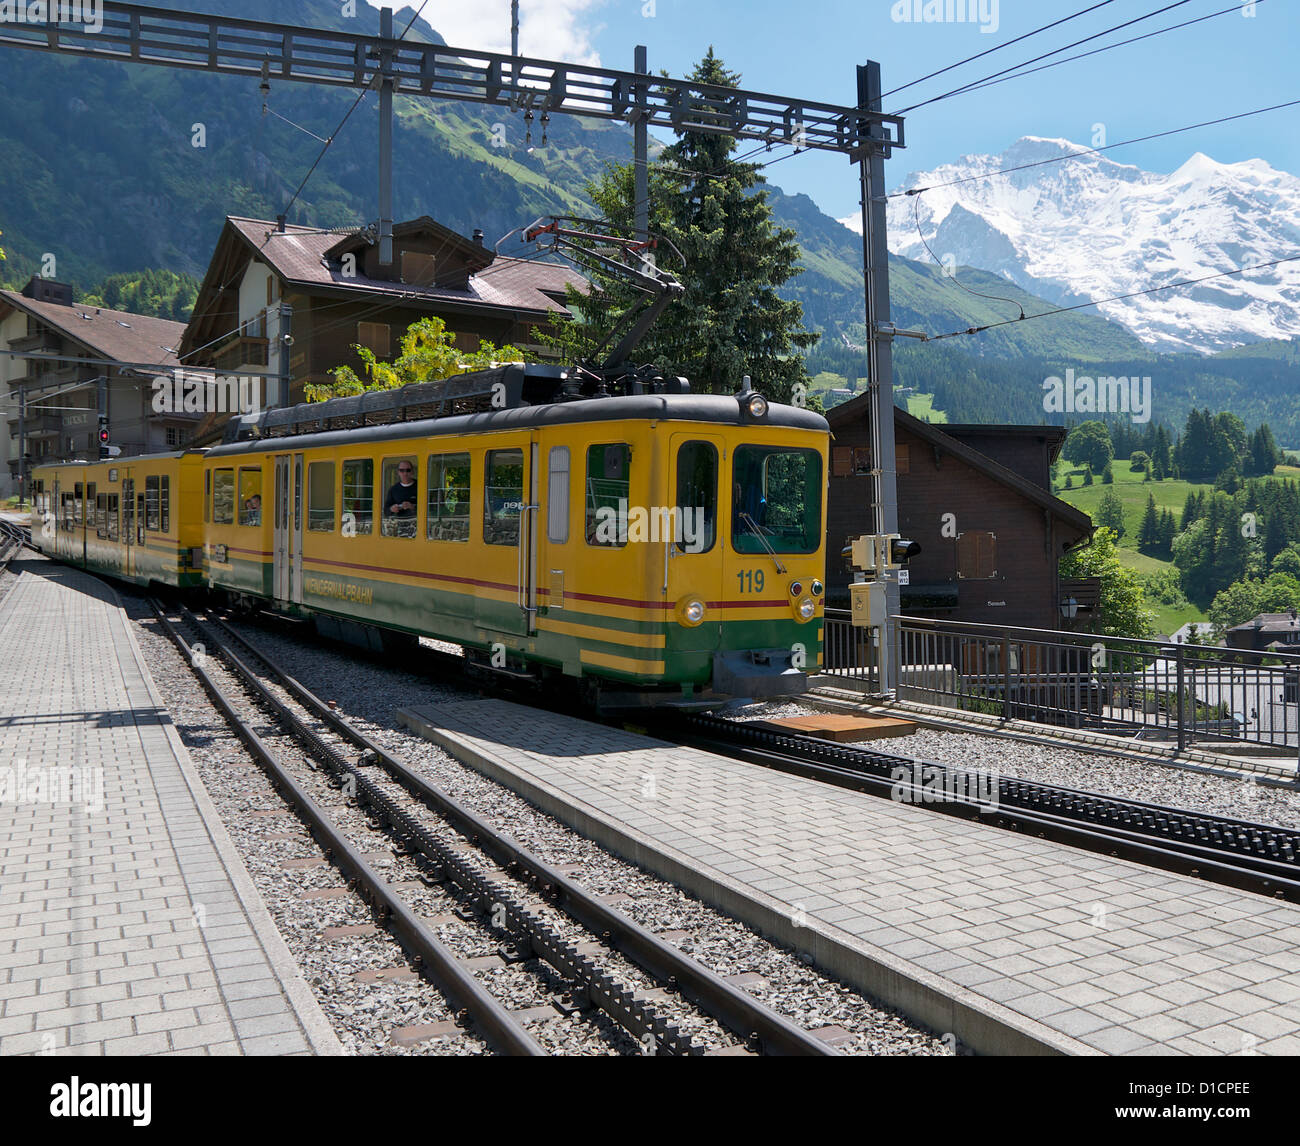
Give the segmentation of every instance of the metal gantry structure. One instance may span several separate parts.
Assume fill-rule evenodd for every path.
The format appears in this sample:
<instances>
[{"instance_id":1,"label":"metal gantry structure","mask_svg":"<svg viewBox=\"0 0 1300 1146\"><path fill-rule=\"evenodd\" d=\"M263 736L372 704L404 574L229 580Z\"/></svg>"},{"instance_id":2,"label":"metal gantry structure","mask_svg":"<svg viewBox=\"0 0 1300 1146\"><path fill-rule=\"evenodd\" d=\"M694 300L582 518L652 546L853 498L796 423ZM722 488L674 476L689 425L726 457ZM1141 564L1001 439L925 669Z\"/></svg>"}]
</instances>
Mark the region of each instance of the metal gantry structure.
<instances>
[{"instance_id":1,"label":"metal gantry structure","mask_svg":"<svg viewBox=\"0 0 1300 1146\"><path fill-rule=\"evenodd\" d=\"M630 123L634 129L636 230L647 228L646 134L651 127L720 135L762 143L843 154L859 168L862 213L864 298L867 334L875 533L897 532L891 345L883 160L905 145L902 117L883 113L880 66L872 61L858 68L855 107L648 75L645 48L636 48L633 72L393 38L392 9L380 9L381 35L375 36L186 12L101 0L102 26L96 30L74 22L0 23L0 46L85 58L204 71L261 81L266 78L355 90L373 88L380 92L379 235L381 261L392 261L392 96L449 99L538 114L569 114ZM887 585L887 617L898 613L898 585ZM20 488L25 492L25 468L20 449ZM890 640L892 621L880 638ZM882 691L889 691L893 682L881 680Z\"/></svg>"}]
</instances>

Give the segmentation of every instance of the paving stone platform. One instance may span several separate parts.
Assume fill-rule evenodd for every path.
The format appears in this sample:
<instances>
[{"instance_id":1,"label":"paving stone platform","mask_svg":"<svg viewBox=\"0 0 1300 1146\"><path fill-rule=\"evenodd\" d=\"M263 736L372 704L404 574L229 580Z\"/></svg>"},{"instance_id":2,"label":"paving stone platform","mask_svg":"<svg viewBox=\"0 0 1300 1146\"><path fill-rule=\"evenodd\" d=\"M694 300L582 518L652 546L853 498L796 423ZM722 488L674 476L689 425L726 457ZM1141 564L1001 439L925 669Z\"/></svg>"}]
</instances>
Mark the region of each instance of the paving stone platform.
<instances>
[{"instance_id":1,"label":"paving stone platform","mask_svg":"<svg viewBox=\"0 0 1300 1146\"><path fill-rule=\"evenodd\" d=\"M342 1050L247 874L160 698L114 591L99 580L65 566L23 556L10 567L22 576L0 603L0 1054L339 1054Z\"/></svg>"},{"instance_id":2,"label":"paving stone platform","mask_svg":"<svg viewBox=\"0 0 1300 1146\"><path fill-rule=\"evenodd\" d=\"M819 965L930 1026L986 1053L1297 1055L1300 1042L1300 907L859 793L494 699L403 709L399 720L596 840L814 957Z\"/></svg>"}]
</instances>

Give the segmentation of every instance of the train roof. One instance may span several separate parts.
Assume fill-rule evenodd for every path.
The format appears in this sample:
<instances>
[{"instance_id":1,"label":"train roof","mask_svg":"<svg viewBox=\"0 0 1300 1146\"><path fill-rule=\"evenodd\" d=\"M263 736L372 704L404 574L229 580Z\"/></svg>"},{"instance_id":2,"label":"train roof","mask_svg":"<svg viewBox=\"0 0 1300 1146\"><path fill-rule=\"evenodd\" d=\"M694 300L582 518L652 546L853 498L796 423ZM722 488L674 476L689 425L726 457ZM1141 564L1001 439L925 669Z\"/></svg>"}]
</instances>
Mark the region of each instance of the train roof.
<instances>
[{"instance_id":1,"label":"train roof","mask_svg":"<svg viewBox=\"0 0 1300 1146\"><path fill-rule=\"evenodd\" d=\"M646 421L684 421L829 432L828 422L821 415L806 409L772 403L761 420L745 414L735 395L641 394L589 399L380 424L271 437L251 438L210 448L206 453L213 457L271 451L276 453L306 445L325 446L480 433L549 426L631 420Z\"/></svg>"}]
</instances>

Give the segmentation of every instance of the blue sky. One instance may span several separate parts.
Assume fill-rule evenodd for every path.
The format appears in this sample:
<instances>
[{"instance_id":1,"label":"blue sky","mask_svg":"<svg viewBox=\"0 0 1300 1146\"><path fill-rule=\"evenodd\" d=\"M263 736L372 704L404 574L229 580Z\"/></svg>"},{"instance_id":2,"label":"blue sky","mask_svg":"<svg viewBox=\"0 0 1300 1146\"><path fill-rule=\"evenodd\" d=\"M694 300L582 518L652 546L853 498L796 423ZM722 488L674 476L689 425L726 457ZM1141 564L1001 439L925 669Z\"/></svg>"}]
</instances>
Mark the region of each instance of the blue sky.
<instances>
[{"instance_id":1,"label":"blue sky","mask_svg":"<svg viewBox=\"0 0 1300 1146\"><path fill-rule=\"evenodd\" d=\"M521 0L521 53L546 58L581 59L630 70L634 44L646 44L651 69L682 75L711 45L747 88L849 105L855 101L855 66L870 58L880 61L886 91L1089 6L1092 0L901 0L753 0ZM1069 55L1225 9L1234 11L1176 31L915 110L907 116L907 146L886 165L889 186L900 185L911 170L925 170L968 153L1000 152L1023 135L1064 137L1089 146L1100 123L1109 143L1300 98L1294 55L1300 43L1300 2L1290 0L1189 0L1167 12L1064 54ZM1156 171L1172 171L1198 150L1224 163L1260 157L1279 169L1300 174L1300 106L1109 152L1110 158ZM1113 0L1096 11L888 98L891 112L1169 4L1173 0ZM857 181L843 157L806 153L774 165L767 177L790 192L805 192L836 218L857 211ZM423 15L452 45L509 50L510 0L428 0ZM967 18L949 23L923 19L945 7ZM922 21L894 19L921 9Z\"/></svg>"}]
</instances>

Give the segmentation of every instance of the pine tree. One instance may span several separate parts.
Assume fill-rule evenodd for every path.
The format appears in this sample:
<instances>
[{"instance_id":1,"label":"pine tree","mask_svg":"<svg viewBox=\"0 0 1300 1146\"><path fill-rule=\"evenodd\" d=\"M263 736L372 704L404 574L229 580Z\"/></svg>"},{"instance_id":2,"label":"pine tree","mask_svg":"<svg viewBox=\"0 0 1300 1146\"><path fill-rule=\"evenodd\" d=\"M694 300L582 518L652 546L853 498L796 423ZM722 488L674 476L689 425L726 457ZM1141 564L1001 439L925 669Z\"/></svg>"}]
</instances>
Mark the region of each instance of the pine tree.
<instances>
[{"instance_id":1,"label":"pine tree","mask_svg":"<svg viewBox=\"0 0 1300 1146\"><path fill-rule=\"evenodd\" d=\"M1103 484L1110 485L1114 482L1113 470L1111 462L1107 461L1102 473L1102 480Z\"/></svg>"},{"instance_id":2,"label":"pine tree","mask_svg":"<svg viewBox=\"0 0 1300 1146\"><path fill-rule=\"evenodd\" d=\"M1159 527L1159 556L1167 560L1172 557L1173 542L1177 532L1177 526L1172 510L1165 509L1161 511Z\"/></svg>"},{"instance_id":3,"label":"pine tree","mask_svg":"<svg viewBox=\"0 0 1300 1146\"><path fill-rule=\"evenodd\" d=\"M1114 529L1117 538L1122 538L1126 532L1122 502L1113 490L1107 490L1101 498L1094 516L1094 520L1097 525Z\"/></svg>"},{"instance_id":4,"label":"pine tree","mask_svg":"<svg viewBox=\"0 0 1300 1146\"><path fill-rule=\"evenodd\" d=\"M1180 521L1180 531L1185 530L1196 520L1199 514L1196 495L1195 491L1189 491L1186 498Z\"/></svg>"},{"instance_id":5,"label":"pine tree","mask_svg":"<svg viewBox=\"0 0 1300 1146\"><path fill-rule=\"evenodd\" d=\"M1153 494L1149 492L1143 517L1139 527L1137 545L1140 552L1147 554L1153 554L1160 548L1160 527L1159 518Z\"/></svg>"},{"instance_id":6,"label":"pine tree","mask_svg":"<svg viewBox=\"0 0 1300 1146\"><path fill-rule=\"evenodd\" d=\"M742 376L749 375L752 387L775 401L789 401L797 385L809 383L802 352L814 346L819 336L804 329L802 305L780 297L776 290L802 271L795 231L773 225L771 209L758 164L738 162L732 157L737 145L733 137L686 131L663 151L650 170L650 231L669 240L682 255L684 265L677 265L667 247L660 247L659 265L677 275L687 290L666 309L635 352L639 361L653 361L663 372L688 376L696 393L731 393L740 388ZM605 174L586 189L608 221L630 229L633 221L633 169L630 165L608 165ZM711 48L688 78L697 83L736 88L741 76L727 70ZM627 292L596 273L595 282L615 300L627 299Z\"/></svg>"}]
</instances>

